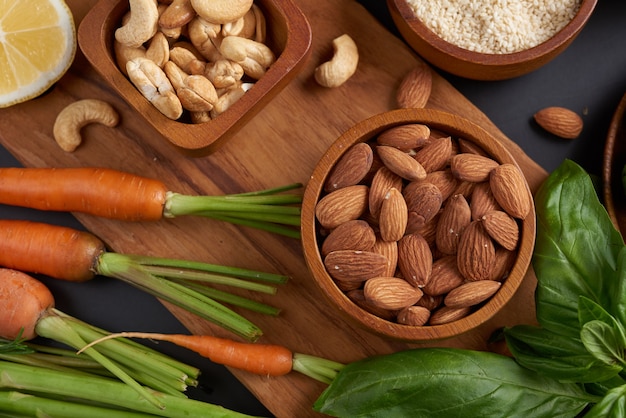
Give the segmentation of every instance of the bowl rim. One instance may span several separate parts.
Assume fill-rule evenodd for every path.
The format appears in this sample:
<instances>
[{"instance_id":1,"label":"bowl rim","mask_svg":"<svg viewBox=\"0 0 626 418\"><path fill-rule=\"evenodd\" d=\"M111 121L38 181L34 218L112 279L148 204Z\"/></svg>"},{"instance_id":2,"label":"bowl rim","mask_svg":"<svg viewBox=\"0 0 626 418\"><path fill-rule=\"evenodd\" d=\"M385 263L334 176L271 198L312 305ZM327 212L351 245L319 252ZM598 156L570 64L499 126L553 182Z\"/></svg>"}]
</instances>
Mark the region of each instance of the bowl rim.
<instances>
[{"instance_id":1,"label":"bowl rim","mask_svg":"<svg viewBox=\"0 0 626 418\"><path fill-rule=\"evenodd\" d=\"M381 132L392 127L408 123L423 123L434 129L439 129L454 136L460 136L473 142L482 137L491 139L489 144L479 144L491 155L505 156L504 161L519 166L512 155L501 142L479 126L464 118L447 112L431 109L397 109L378 114L364 120L351 127L335 140L318 162L305 189L302 206L301 239L306 263L318 287L333 307L338 309L343 317L365 329L391 339L411 342L444 339L463 334L485 323L500 311L512 298L526 276L529 269L535 238L535 211L533 203L530 212L522 224L520 246L518 256L510 274L516 278L505 280L497 293L478 310L459 320L440 325L416 326L403 325L384 320L360 308L354 303L340 290L326 271L319 250L315 206L323 190L323 186L330 170L348 148L359 142L366 142ZM527 193L532 197L532 193L526 182ZM451 120L457 128L448 127Z\"/></svg>"},{"instance_id":2,"label":"bowl rim","mask_svg":"<svg viewBox=\"0 0 626 418\"><path fill-rule=\"evenodd\" d=\"M571 21L549 39L533 47L517 52L501 54L472 51L458 46L443 39L423 23L413 12L406 0L388 0L389 5L393 5L413 32L438 51L459 60L487 66L510 65L520 64L544 55L567 44L570 40L580 32L590 18L598 0L581 0L579 9Z\"/></svg>"},{"instance_id":3,"label":"bowl rim","mask_svg":"<svg viewBox=\"0 0 626 418\"><path fill-rule=\"evenodd\" d=\"M204 156L215 151L229 139L261 110L263 104L287 86L305 64L311 54L312 30L307 18L299 7L291 0L259 0L264 3L271 3L278 14L284 18L284 23L287 28L284 47L274 63L246 94L216 119L200 124L192 124L168 119L146 100L117 67L112 49L113 33L107 33L105 29L118 22L111 14L121 15L128 7L126 0L99 0L86 14L79 25L77 35L80 48L86 58L103 79L152 127L180 151L187 155L197 157Z\"/></svg>"}]
</instances>

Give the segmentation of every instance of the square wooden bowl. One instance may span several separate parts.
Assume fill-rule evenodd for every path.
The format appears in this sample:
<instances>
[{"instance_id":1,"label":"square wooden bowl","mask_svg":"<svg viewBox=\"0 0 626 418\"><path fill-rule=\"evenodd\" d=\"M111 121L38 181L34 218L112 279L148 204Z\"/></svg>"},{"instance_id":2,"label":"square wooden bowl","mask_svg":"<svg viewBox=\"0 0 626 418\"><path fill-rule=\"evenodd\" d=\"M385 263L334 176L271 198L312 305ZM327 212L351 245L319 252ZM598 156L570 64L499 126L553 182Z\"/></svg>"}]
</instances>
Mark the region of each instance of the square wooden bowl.
<instances>
[{"instance_id":1,"label":"square wooden bowl","mask_svg":"<svg viewBox=\"0 0 626 418\"><path fill-rule=\"evenodd\" d=\"M591 16L598 0L582 0L578 11L573 19L550 39L534 47L519 52L502 54L479 53L462 48L444 40L427 27L415 14L406 0L387 0L387 4L394 22L399 31L407 43L421 56L436 67L455 75L470 79L481 80L500 80L514 78L531 72L546 64L566 49L572 41L576 38Z\"/></svg>"},{"instance_id":2,"label":"square wooden bowl","mask_svg":"<svg viewBox=\"0 0 626 418\"><path fill-rule=\"evenodd\" d=\"M424 124L445 137L449 135L454 140L460 138L474 145L471 154L478 147L492 159L501 164L509 164L519 168L514 158L502 144L485 130L468 120L449 113L428 109L400 109L376 115L353 126L336 140L318 162L306 187L302 208L302 243L306 262L316 283L326 297L331 309L348 321L386 338L411 342L432 341L453 337L470 331L483 324L503 309L521 284L529 268L535 241L535 214L531 191L525 181L519 192L526 194L531 203L529 211L523 219L518 219L519 237L516 248L511 251L511 258L507 275L498 276L501 286L491 298L477 305L465 316L445 323L418 325L408 325L380 316L349 297L333 278L327 269L321 250L325 238L331 230L321 227L316 208L321 199L338 190L327 192L327 181L337 163L355 144L368 143L374 148L379 134L398 126L412 124ZM367 221L376 232L376 217L366 207L358 219ZM374 164L364 179L370 178L378 165ZM370 186L360 180L354 187ZM377 252L372 250L355 250L352 252ZM333 269L343 269L335 264ZM361 271L369 270L362 266ZM437 250L433 250L434 257Z\"/></svg>"},{"instance_id":3,"label":"square wooden bowl","mask_svg":"<svg viewBox=\"0 0 626 418\"><path fill-rule=\"evenodd\" d=\"M261 79L226 111L211 121L199 124L192 124L167 118L148 102L119 69L116 63L113 48L114 30L121 25L122 16L129 10L128 0L100 0L85 16L78 29L78 42L84 55L106 82L160 134L182 152L191 156L202 156L214 152L248 122L299 73L309 56L312 37L310 25L302 12L292 0L259 0L255 2L263 11L267 24L267 44L278 58Z\"/></svg>"}]
</instances>

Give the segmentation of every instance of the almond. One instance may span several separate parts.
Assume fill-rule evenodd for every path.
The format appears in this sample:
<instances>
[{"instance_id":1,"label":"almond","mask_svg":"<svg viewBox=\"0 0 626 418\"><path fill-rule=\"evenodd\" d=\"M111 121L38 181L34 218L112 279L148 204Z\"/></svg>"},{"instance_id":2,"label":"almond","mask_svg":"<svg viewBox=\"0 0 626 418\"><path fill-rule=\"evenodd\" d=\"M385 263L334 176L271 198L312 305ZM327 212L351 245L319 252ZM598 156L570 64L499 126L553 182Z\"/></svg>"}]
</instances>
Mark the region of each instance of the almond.
<instances>
[{"instance_id":1,"label":"almond","mask_svg":"<svg viewBox=\"0 0 626 418\"><path fill-rule=\"evenodd\" d=\"M403 193L410 216L414 216L413 222L413 226L416 227L423 225L430 221L440 211L443 201L441 192L437 187L431 183L423 182L411 182L403 189Z\"/></svg>"},{"instance_id":2,"label":"almond","mask_svg":"<svg viewBox=\"0 0 626 418\"><path fill-rule=\"evenodd\" d=\"M555 106L553 107L548 107L540 110L534 114L534 119L536 123L548 132L559 137L566 139L574 139L579 136L583 129L583 119L575 112L566 108Z\"/></svg>"},{"instance_id":3,"label":"almond","mask_svg":"<svg viewBox=\"0 0 626 418\"><path fill-rule=\"evenodd\" d=\"M500 206L495 199L491 190L491 188L488 182L477 183L471 194L471 204L470 206L473 220L479 220L488 212L495 210L501 210Z\"/></svg>"},{"instance_id":4,"label":"almond","mask_svg":"<svg viewBox=\"0 0 626 418\"><path fill-rule=\"evenodd\" d=\"M473 142L462 138L458 138L459 152L462 153L468 153L480 155L487 157L490 155L481 147Z\"/></svg>"},{"instance_id":5,"label":"almond","mask_svg":"<svg viewBox=\"0 0 626 418\"><path fill-rule=\"evenodd\" d=\"M467 307L459 308L454 308L446 306L443 306L432 313L428 323L431 325L440 325L452 322L461 319L466 316L471 312L471 308Z\"/></svg>"},{"instance_id":6,"label":"almond","mask_svg":"<svg viewBox=\"0 0 626 418\"><path fill-rule=\"evenodd\" d=\"M398 312L397 318L397 322L404 325L415 326L421 326L425 325L428 321L431 314L430 310L422 306L417 306L413 305L403 309Z\"/></svg>"},{"instance_id":7,"label":"almond","mask_svg":"<svg viewBox=\"0 0 626 418\"><path fill-rule=\"evenodd\" d=\"M381 206L384 199L390 189L394 188L398 190L402 190L403 181L401 177L394 173L386 167L382 166L376 172L370 185L369 200L369 211L374 217L378 218Z\"/></svg>"},{"instance_id":8,"label":"almond","mask_svg":"<svg viewBox=\"0 0 626 418\"><path fill-rule=\"evenodd\" d=\"M433 296L425 293L422 297L416 304L416 306L421 306L431 311L437 309L443 302L444 297L440 295L438 296ZM421 290L424 291L424 289Z\"/></svg>"},{"instance_id":9,"label":"almond","mask_svg":"<svg viewBox=\"0 0 626 418\"><path fill-rule=\"evenodd\" d=\"M376 151L385 166L390 170L402 178L410 181L419 180L423 180L426 176L426 172L419 162L414 159L410 154L396 148L388 146L377 146Z\"/></svg>"},{"instance_id":10,"label":"almond","mask_svg":"<svg viewBox=\"0 0 626 418\"><path fill-rule=\"evenodd\" d=\"M328 192L344 187L358 184L368 173L373 163L373 149L366 143L358 143L348 149L337 162L329 174L324 186L324 190Z\"/></svg>"},{"instance_id":11,"label":"almond","mask_svg":"<svg viewBox=\"0 0 626 418\"><path fill-rule=\"evenodd\" d=\"M446 137L442 138L434 139L430 141L415 153L414 157L421 165L427 173L443 169L447 166L452 154L452 141L451 137Z\"/></svg>"},{"instance_id":12,"label":"almond","mask_svg":"<svg viewBox=\"0 0 626 418\"><path fill-rule=\"evenodd\" d=\"M424 181L430 183L434 184L441 192L443 201L447 200L453 193L457 187L458 183L457 179L453 176L450 170L446 169L447 170L441 170L429 172L426 177Z\"/></svg>"},{"instance_id":13,"label":"almond","mask_svg":"<svg viewBox=\"0 0 626 418\"><path fill-rule=\"evenodd\" d=\"M401 273L406 281L417 287L422 287L428 283L432 271L433 257L429 246L425 239L420 235L416 234L410 234L403 237L398 242L398 266Z\"/></svg>"},{"instance_id":14,"label":"almond","mask_svg":"<svg viewBox=\"0 0 626 418\"><path fill-rule=\"evenodd\" d=\"M515 219L503 211L499 211L491 211L482 216L482 221L485 229L491 238L506 249L511 251L516 248L519 238L519 227Z\"/></svg>"},{"instance_id":15,"label":"almond","mask_svg":"<svg viewBox=\"0 0 626 418\"><path fill-rule=\"evenodd\" d=\"M419 234L427 241L430 247L435 247L436 239L436 231L440 213L439 211L432 219L425 223L422 215L418 215L414 212L409 212L407 226L406 234Z\"/></svg>"},{"instance_id":16,"label":"almond","mask_svg":"<svg viewBox=\"0 0 626 418\"><path fill-rule=\"evenodd\" d=\"M379 227L381 238L385 241L397 241L401 239L405 232L407 225L408 212L406 203L400 191L395 188L391 188L388 192L383 201L381 208L379 220Z\"/></svg>"},{"instance_id":17,"label":"almond","mask_svg":"<svg viewBox=\"0 0 626 418\"><path fill-rule=\"evenodd\" d=\"M456 256L444 256L437 259L433 264L430 279L426 286L422 288L425 294L432 296L440 296L445 294L462 284L465 280L461 274L457 267Z\"/></svg>"},{"instance_id":18,"label":"almond","mask_svg":"<svg viewBox=\"0 0 626 418\"><path fill-rule=\"evenodd\" d=\"M481 281L468 282L450 291L444 299L444 304L449 307L455 308L470 307L483 302L490 298L498 291L501 286L500 282L489 280L479 280Z\"/></svg>"},{"instance_id":19,"label":"almond","mask_svg":"<svg viewBox=\"0 0 626 418\"><path fill-rule=\"evenodd\" d=\"M487 181L489 178L490 172L500 164L491 158L476 154L466 153L462 153L453 156L450 161L450 167L453 174L457 179L472 182L478 182Z\"/></svg>"},{"instance_id":20,"label":"almond","mask_svg":"<svg viewBox=\"0 0 626 418\"><path fill-rule=\"evenodd\" d=\"M364 293L363 289L357 289L346 292L346 296L354 303L362 309L376 316L386 320L391 321L396 318L396 312L391 310L385 309L380 308L366 299Z\"/></svg>"},{"instance_id":21,"label":"almond","mask_svg":"<svg viewBox=\"0 0 626 418\"><path fill-rule=\"evenodd\" d=\"M364 185L356 185L338 189L328 194L319 200L315 208L316 216L321 226L327 229L333 229L345 222L359 218L367 209L368 195L369 188Z\"/></svg>"},{"instance_id":22,"label":"almond","mask_svg":"<svg viewBox=\"0 0 626 418\"><path fill-rule=\"evenodd\" d=\"M459 240L457 254L457 265L460 272L466 279L472 281L489 279L495 267L495 247L492 240L485 230L481 221L472 221L464 230Z\"/></svg>"},{"instance_id":23,"label":"almond","mask_svg":"<svg viewBox=\"0 0 626 418\"><path fill-rule=\"evenodd\" d=\"M502 164L493 170L489 179L489 183L494 197L504 211L515 218L524 219L529 213L533 203L524 178L518 167L512 164Z\"/></svg>"},{"instance_id":24,"label":"almond","mask_svg":"<svg viewBox=\"0 0 626 418\"><path fill-rule=\"evenodd\" d=\"M446 201L445 206L442 211L437 225L436 238L436 245L439 250L446 254L456 254L459 238L464 229L471 221L471 212L470 207L464 196L460 194L456 194Z\"/></svg>"},{"instance_id":25,"label":"almond","mask_svg":"<svg viewBox=\"0 0 626 418\"><path fill-rule=\"evenodd\" d=\"M502 247L496 247L496 255L495 266L493 271L490 280L503 281L509 274L515 263L517 256L517 252L508 250Z\"/></svg>"},{"instance_id":26,"label":"almond","mask_svg":"<svg viewBox=\"0 0 626 418\"><path fill-rule=\"evenodd\" d=\"M387 258L387 268L385 272L382 276L394 276L397 268L398 256L398 247L397 242L393 241L384 241L381 239L377 239L374 245L370 251L383 255Z\"/></svg>"},{"instance_id":27,"label":"almond","mask_svg":"<svg viewBox=\"0 0 626 418\"><path fill-rule=\"evenodd\" d=\"M325 239L322 245L321 252L322 256L326 256L329 252L340 250L359 250L366 251L371 249L374 245L376 241L376 236L374 230L366 221L360 220L350 220L336 227Z\"/></svg>"},{"instance_id":28,"label":"almond","mask_svg":"<svg viewBox=\"0 0 626 418\"><path fill-rule=\"evenodd\" d=\"M406 152L410 151L423 146L428 141L430 134L430 129L427 125L421 124L414 123L410 124L405 124L390 128L381 133L376 140L377 144L380 145L392 146Z\"/></svg>"},{"instance_id":29,"label":"almond","mask_svg":"<svg viewBox=\"0 0 626 418\"><path fill-rule=\"evenodd\" d=\"M383 255L369 251L337 250L329 253L324 259L324 264L330 276L337 280L349 282L354 281L361 282L380 275L387 270L387 260Z\"/></svg>"},{"instance_id":30,"label":"almond","mask_svg":"<svg viewBox=\"0 0 626 418\"><path fill-rule=\"evenodd\" d=\"M363 288L365 299L380 308L391 310L399 310L409 306L413 305L421 298L423 294L421 290L413 286L406 281L402 279L394 277L376 277L366 281Z\"/></svg>"},{"instance_id":31,"label":"almond","mask_svg":"<svg viewBox=\"0 0 626 418\"><path fill-rule=\"evenodd\" d=\"M397 105L401 108L424 108L430 98L432 87L432 72L428 65L420 61L417 66L405 75L398 88L396 96Z\"/></svg>"}]
</instances>

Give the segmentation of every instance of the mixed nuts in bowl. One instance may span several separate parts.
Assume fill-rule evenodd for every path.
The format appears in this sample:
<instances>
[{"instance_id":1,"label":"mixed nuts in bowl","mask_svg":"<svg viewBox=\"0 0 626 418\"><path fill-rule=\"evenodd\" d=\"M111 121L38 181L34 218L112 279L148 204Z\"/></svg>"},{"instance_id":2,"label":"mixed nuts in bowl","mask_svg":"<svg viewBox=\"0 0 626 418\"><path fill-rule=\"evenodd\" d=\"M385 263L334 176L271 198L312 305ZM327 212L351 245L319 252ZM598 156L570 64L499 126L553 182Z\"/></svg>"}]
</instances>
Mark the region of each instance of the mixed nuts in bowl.
<instances>
[{"instance_id":1,"label":"mixed nuts in bowl","mask_svg":"<svg viewBox=\"0 0 626 418\"><path fill-rule=\"evenodd\" d=\"M306 188L302 211L302 238L305 258L314 279L331 304L348 319L363 327L386 337L407 341L436 340L462 334L492 318L511 298L523 280L530 264L535 236L535 216L532 195L525 179L514 158L498 140L470 121L449 113L427 109L400 109L376 115L355 125L336 140L318 163Z\"/></svg>"}]
</instances>

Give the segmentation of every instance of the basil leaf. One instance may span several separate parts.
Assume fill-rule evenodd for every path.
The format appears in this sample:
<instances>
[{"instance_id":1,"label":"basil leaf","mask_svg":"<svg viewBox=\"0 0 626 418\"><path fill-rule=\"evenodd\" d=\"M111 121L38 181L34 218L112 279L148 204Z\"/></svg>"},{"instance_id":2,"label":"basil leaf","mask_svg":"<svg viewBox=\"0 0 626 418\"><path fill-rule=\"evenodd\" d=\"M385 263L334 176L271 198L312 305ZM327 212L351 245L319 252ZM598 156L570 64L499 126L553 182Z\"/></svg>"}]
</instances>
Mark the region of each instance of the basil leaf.
<instances>
[{"instance_id":1,"label":"basil leaf","mask_svg":"<svg viewBox=\"0 0 626 418\"><path fill-rule=\"evenodd\" d=\"M505 329L505 338L509 349L518 363L528 369L562 381L589 383L603 381L613 378L623 369L619 366L606 364L595 357L586 349L579 337L568 337L556 334L543 328L527 325L519 325Z\"/></svg>"},{"instance_id":2,"label":"basil leaf","mask_svg":"<svg viewBox=\"0 0 626 418\"><path fill-rule=\"evenodd\" d=\"M620 343L618 334L612 326L599 320L586 322L581 330L581 340L586 349L590 353L596 358L608 365L624 365L623 352L623 347Z\"/></svg>"},{"instance_id":3,"label":"basil leaf","mask_svg":"<svg viewBox=\"0 0 626 418\"><path fill-rule=\"evenodd\" d=\"M551 173L539 189L535 197L537 220L537 238L532 262L538 281L536 296L537 319L542 327L561 335L579 338L580 327L578 321L578 298L582 294L602 306L611 307L621 305L614 301L611 292L617 288L623 289L624 284L616 284L617 255L624 245L620 234L613 225L604 207L599 200L589 175L573 161L565 160L556 170ZM617 317L623 320L623 313Z\"/></svg>"},{"instance_id":4,"label":"basil leaf","mask_svg":"<svg viewBox=\"0 0 626 418\"><path fill-rule=\"evenodd\" d=\"M626 414L626 385L610 390L601 401L596 404L585 414L585 418L623 418Z\"/></svg>"},{"instance_id":5,"label":"basil leaf","mask_svg":"<svg viewBox=\"0 0 626 418\"><path fill-rule=\"evenodd\" d=\"M588 394L577 384L559 382L521 367L511 358L493 353L449 348L420 348L382 356L373 357L346 365L313 405L316 411L338 417L466 417L470 416L491 417L574 417L590 402L597 402L598 398Z\"/></svg>"},{"instance_id":6,"label":"basil leaf","mask_svg":"<svg viewBox=\"0 0 626 418\"><path fill-rule=\"evenodd\" d=\"M600 305L589 299L583 296L579 297L579 322L582 328L587 323L596 320L601 321L613 328L617 340L616 343L622 348L626 347L626 332L622 324L618 321Z\"/></svg>"}]
</instances>

